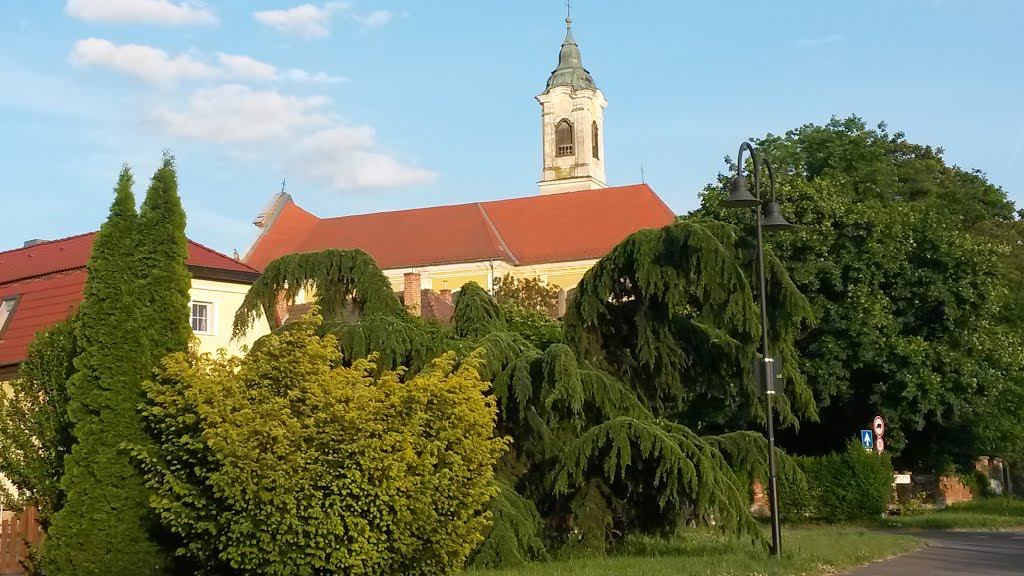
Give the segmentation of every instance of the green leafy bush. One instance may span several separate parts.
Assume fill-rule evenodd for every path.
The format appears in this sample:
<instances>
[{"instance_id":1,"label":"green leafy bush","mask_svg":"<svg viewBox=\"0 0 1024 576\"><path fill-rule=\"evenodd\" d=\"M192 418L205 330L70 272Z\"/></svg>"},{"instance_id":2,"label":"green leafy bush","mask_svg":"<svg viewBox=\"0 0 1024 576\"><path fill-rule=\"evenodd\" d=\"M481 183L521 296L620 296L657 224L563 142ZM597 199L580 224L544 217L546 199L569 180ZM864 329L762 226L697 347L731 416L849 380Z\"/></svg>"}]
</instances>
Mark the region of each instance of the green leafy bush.
<instances>
[{"instance_id":1,"label":"green leafy bush","mask_svg":"<svg viewBox=\"0 0 1024 576\"><path fill-rule=\"evenodd\" d=\"M893 473L892 466L888 456L865 450L857 441L851 441L845 451L820 457L804 457L796 459L798 466L803 470L807 483L806 489L780 484L780 510L789 517L802 517L827 522L843 522L882 516L892 493Z\"/></svg>"},{"instance_id":2,"label":"green leafy bush","mask_svg":"<svg viewBox=\"0 0 1024 576\"><path fill-rule=\"evenodd\" d=\"M562 327L560 322L542 313L522 307L514 303L503 303L501 307L509 331L521 335L532 345L543 351L552 345L562 342Z\"/></svg>"},{"instance_id":3,"label":"green leafy bush","mask_svg":"<svg viewBox=\"0 0 1024 576\"><path fill-rule=\"evenodd\" d=\"M7 509L33 505L38 507L40 523L44 529L49 527L53 515L63 507L67 495L59 483L64 471L64 460L74 444L72 425L68 417L68 380L74 372L73 359L79 353L73 318L37 334L28 351L28 359L19 367L19 378L7 384L7 394L0 394L0 471L16 490L0 486Z\"/></svg>"},{"instance_id":4,"label":"green leafy bush","mask_svg":"<svg viewBox=\"0 0 1024 576\"><path fill-rule=\"evenodd\" d=\"M492 471L507 442L493 436L497 410L493 398L484 394L489 385L480 379L475 354L456 367L451 353L440 357L403 384L395 371L377 375L371 358L342 367L335 335L316 336L320 319L316 315L288 330L265 337L244 360L176 355L168 356L147 388L150 403L143 412L155 445L137 451L154 495L151 502L166 527L183 539L178 553L194 561L196 574L349 574L390 575L447 574L458 570L481 541L489 520L488 505L496 490Z\"/></svg>"}]
</instances>

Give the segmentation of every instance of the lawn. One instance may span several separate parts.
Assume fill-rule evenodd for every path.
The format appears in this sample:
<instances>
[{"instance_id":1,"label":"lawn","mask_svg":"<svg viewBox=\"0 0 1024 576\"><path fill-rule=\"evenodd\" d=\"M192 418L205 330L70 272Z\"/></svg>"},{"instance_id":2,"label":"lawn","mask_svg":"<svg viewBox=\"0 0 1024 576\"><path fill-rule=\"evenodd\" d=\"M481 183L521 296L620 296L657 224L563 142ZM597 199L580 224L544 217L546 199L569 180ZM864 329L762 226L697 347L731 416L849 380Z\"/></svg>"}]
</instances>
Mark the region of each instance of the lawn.
<instances>
[{"instance_id":1,"label":"lawn","mask_svg":"<svg viewBox=\"0 0 1024 576\"><path fill-rule=\"evenodd\" d=\"M628 540L620 552L606 557L559 561L494 571L469 571L466 576L687 576L787 576L829 574L914 550L923 545L923 541L907 536L873 532L863 528L816 526L817 527L783 528L783 558L777 562L773 561L766 551L756 549L747 542L740 542L712 531L697 529L686 530L675 540L636 538Z\"/></svg>"},{"instance_id":2,"label":"lawn","mask_svg":"<svg viewBox=\"0 0 1024 576\"><path fill-rule=\"evenodd\" d=\"M932 530L993 530L1024 529L1024 500L1012 498L987 498L965 503L953 505L941 511L928 511L912 515L887 517L883 522L886 527L893 528Z\"/></svg>"}]
</instances>

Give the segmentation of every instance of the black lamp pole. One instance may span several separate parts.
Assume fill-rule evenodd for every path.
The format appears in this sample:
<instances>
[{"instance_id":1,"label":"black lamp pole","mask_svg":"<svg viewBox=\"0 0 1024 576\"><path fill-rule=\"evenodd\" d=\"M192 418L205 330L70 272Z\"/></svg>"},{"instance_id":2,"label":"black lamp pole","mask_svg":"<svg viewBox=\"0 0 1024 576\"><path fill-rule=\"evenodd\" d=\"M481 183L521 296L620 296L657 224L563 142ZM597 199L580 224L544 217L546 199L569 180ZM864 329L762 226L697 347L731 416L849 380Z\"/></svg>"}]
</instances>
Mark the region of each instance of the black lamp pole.
<instances>
[{"instance_id":1,"label":"black lamp pole","mask_svg":"<svg viewBox=\"0 0 1024 576\"><path fill-rule=\"evenodd\" d=\"M763 161L750 143L745 142L740 145L737 161L738 173L733 183L733 190L729 197L723 201L723 206L731 208L755 208L756 218L756 239L760 288L759 292L761 313L762 343L762 360L761 375L766 389L769 476L769 494L772 534L772 554L778 559L781 555L781 532L779 518L774 434L773 397L776 393L774 373L772 366L774 361L769 352L766 282L764 263L762 230L774 231L787 229L793 226L782 217L780 206L775 199L775 178L771 165L767 161L763 162L769 173L771 201L765 205L761 197L759 185L759 175ZM744 150L749 151L754 163L753 175L754 185L754 195L750 194L743 171L744 167L743 156Z\"/></svg>"}]
</instances>

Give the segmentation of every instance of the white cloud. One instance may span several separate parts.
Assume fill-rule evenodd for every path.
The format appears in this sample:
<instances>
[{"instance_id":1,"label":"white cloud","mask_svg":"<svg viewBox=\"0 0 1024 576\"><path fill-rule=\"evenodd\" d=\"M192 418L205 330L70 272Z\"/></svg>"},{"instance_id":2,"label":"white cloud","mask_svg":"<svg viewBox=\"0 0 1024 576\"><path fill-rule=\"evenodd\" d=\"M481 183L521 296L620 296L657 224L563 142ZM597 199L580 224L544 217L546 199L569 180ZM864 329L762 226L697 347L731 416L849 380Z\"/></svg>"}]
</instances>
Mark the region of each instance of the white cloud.
<instances>
[{"instance_id":1,"label":"white cloud","mask_svg":"<svg viewBox=\"0 0 1024 576\"><path fill-rule=\"evenodd\" d=\"M288 80L298 82L320 84L332 84L345 82L347 79L343 77L329 75L323 72L311 73L305 70L293 68L283 73L278 77Z\"/></svg>"},{"instance_id":2,"label":"white cloud","mask_svg":"<svg viewBox=\"0 0 1024 576\"><path fill-rule=\"evenodd\" d=\"M187 55L170 56L164 51L150 46L133 44L116 45L106 40L94 38L77 41L69 58L73 64L81 66L100 66L107 67L152 83L171 83L184 79L208 78L217 75L217 70L205 63L198 61Z\"/></svg>"},{"instance_id":3,"label":"white cloud","mask_svg":"<svg viewBox=\"0 0 1024 576\"><path fill-rule=\"evenodd\" d=\"M204 61L199 53L172 56L160 49L151 46L131 44L117 45L104 39L90 38L76 42L70 56L70 61L77 66L96 66L110 68L151 83L169 85L178 81L215 78L237 80L266 81L287 81L309 83L338 83L345 80L322 72L314 73L299 69L290 69L282 73L273 65L245 55L217 53L216 65Z\"/></svg>"},{"instance_id":4,"label":"white cloud","mask_svg":"<svg viewBox=\"0 0 1024 576\"><path fill-rule=\"evenodd\" d=\"M352 17L363 27L368 29L382 27L392 22L395 16L394 12L382 9L372 11L365 15L352 14Z\"/></svg>"},{"instance_id":5,"label":"white cloud","mask_svg":"<svg viewBox=\"0 0 1024 576\"><path fill-rule=\"evenodd\" d=\"M178 112L161 107L154 110L154 119L171 135L197 140L216 143L244 143L277 142L284 145L299 131L329 126L330 121L324 110L328 100L322 97L303 98L284 95L276 91L263 91L236 84L228 84L199 90L192 94L186 111Z\"/></svg>"},{"instance_id":6,"label":"white cloud","mask_svg":"<svg viewBox=\"0 0 1024 576\"><path fill-rule=\"evenodd\" d=\"M222 70L228 75L237 77L246 78L268 80L274 80L277 76L277 72L275 66L244 55L234 55L222 53L218 53L217 57Z\"/></svg>"},{"instance_id":7,"label":"white cloud","mask_svg":"<svg viewBox=\"0 0 1024 576\"><path fill-rule=\"evenodd\" d=\"M89 22L116 22L151 23L175 26L188 25L212 25L219 21L214 13L196 2L186 1L173 2L169 0L67 0L65 11L70 17Z\"/></svg>"},{"instance_id":8,"label":"white cloud","mask_svg":"<svg viewBox=\"0 0 1024 576\"><path fill-rule=\"evenodd\" d=\"M386 188L410 186L428 183L435 179L436 174L432 171L403 164L392 157L383 153L357 149L323 149L319 154L303 158L299 168L311 175L326 182L336 190L345 190L359 188Z\"/></svg>"},{"instance_id":9,"label":"white cloud","mask_svg":"<svg viewBox=\"0 0 1024 576\"><path fill-rule=\"evenodd\" d=\"M335 12L349 7L348 3L336 2L328 2L322 5L304 4L288 9L283 9L260 11L253 13L253 19L284 34L309 38L325 37L330 34L329 25L331 16Z\"/></svg>"},{"instance_id":10,"label":"white cloud","mask_svg":"<svg viewBox=\"0 0 1024 576\"><path fill-rule=\"evenodd\" d=\"M310 177L321 181L338 190L407 186L431 181L436 176L432 171L405 164L378 149L375 131L372 126L348 124L337 119L330 111L330 101L322 97L296 97L283 94L275 90L257 90L234 83L194 92L184 110L176 111L161 107L153 111L153 119L167 132L175 136L211 143L245 147L239 154L255 154L264 161L276 160L285 163L289 173Z\"/></svg>"}]
</instances>

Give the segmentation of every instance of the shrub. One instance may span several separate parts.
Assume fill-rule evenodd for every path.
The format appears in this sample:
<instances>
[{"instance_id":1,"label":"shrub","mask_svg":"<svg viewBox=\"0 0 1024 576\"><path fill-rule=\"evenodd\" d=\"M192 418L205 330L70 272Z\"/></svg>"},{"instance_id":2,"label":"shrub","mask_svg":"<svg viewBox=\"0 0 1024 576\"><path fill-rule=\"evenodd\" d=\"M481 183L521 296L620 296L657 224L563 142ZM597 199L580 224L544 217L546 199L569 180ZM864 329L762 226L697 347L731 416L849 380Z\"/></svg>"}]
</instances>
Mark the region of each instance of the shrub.
<instances>
[{"instance_id":1,"label":"shrub","mask_svg":"<svg viewBox=\"0 0 1024 576\"><path fill-rule=\"evenodd\" d=\"M562 330L561 323L542 313L522 307L514 303L510 302L500 305L509 331L521 335L532 345L541 350L545 350L552 345L562 342Z\"/></svg>"},{"instance_id":2,"label":"shrub","mask_svg":"<svg viewBox=\"0 0 1024 576\"><path fill-rule=\"evenodd\" d=\"M809 457L797 458L798 465L805 474L808 486L806 491L780 485L781 510L792 516L801 516L827 522L843 522L881 516L885 511L892 492L893 474L891 463L888 456L865 450L858 442L852 440L844 451L820 457Z\"/></svg>"},{"instance_id":3,"label":"shrub","mask_svg":"<svg viewBox=\"0 0 1024 576\"><path fill-rule=\"evenodd\" d=\"M494 399L483 394L489 385L479 379L475 356L456 367L449 353L403 384L397 372L385 372L376 378L371 358L342 367L334 335L316 336L320 316L313 316L290 329L264 338L244 360L170 355L147 387L150 403L143 412L156 445L138 451L146 472L147 485L156 492L152 502L165 526L183 539L179 553L195 561L197 574L447 574L459 569L478 544L489 520L486 509L495 492L492 469L506 444L493 436L496 414Z\"/></svg>"}]
</instances>

